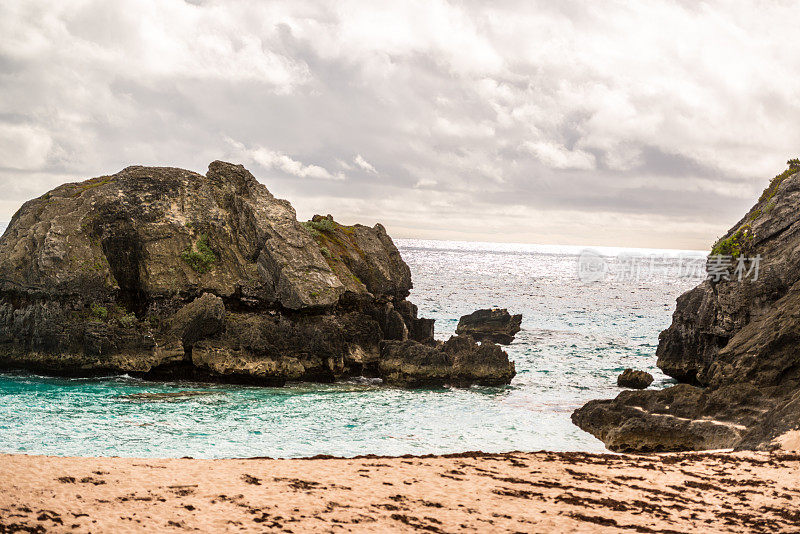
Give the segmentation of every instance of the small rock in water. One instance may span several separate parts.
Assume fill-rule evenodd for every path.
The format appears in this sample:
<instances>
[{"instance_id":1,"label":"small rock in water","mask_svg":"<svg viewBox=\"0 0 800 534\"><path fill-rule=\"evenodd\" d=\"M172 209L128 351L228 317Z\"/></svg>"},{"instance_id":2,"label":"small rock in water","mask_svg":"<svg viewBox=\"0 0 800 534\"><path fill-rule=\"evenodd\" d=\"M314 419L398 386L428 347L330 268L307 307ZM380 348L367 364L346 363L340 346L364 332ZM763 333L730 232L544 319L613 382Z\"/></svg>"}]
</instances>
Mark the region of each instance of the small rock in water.
<instances>
[{"instance_id":1,"label":"small rock in water","mask_svg":"<svg viewBox=\"0 0 800 534\"><path fill-rule=\"evenodd\" d=\"M626 369L617 377L617 386L622 387L636 389L645 389L655 380L651 374L640 370Z\"/></svg>"},{"instance_id":2,"label":"small rock in water","mask_svg":"<svg viewBox=\"0 0 800 534\"><path fill-rule=\"evenodd\" d=\"M478 341L491 341L495 343L507 345L513 341L515 334L519 332L522 319L522 314L510 315L507 309L481 309L460 318L456 331L457 335L468 335Z\"/></svg>"}]
</instances>

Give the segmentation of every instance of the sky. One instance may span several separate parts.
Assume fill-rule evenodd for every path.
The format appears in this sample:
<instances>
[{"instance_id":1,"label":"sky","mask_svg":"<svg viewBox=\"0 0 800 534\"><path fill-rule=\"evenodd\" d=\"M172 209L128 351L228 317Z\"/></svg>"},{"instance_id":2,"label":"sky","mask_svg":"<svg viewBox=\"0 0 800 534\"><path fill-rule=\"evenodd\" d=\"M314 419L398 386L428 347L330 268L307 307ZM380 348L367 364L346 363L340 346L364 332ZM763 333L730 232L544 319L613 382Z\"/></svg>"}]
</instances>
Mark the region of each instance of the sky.
<instances>
[{"instance_id":1,"label":"sky","mask_svg":"<svg viewBox=\"0 0 800 534\"><path fill-rule=\"evenodd\" d=\"M23 202L60 184L116 172L129 165L177 166L205 173L209 162L219 159L243 164L277 196L291 200L301 220L328 213L344 224L382 222L393 237L662 248L706 249L749 209L770 178L784 169L787 158L800 156L800 5L789 1L472 1L336 2L236 0L3 0L0 13L0 221L7 221Z\"/></svg>"}]
</instances>

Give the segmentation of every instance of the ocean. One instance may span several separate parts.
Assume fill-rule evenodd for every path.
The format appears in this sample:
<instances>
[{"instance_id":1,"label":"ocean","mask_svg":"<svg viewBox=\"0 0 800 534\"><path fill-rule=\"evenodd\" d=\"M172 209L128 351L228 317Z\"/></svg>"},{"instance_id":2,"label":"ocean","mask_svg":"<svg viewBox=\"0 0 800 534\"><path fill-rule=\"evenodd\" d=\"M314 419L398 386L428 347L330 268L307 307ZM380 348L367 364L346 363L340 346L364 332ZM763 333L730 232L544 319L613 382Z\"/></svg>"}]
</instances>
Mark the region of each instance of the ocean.
<instances>
[{"instance_id":1,"label":"ocean","mask_svg":"<svg viewBox=\"0 0 800 534\"><path fill-rule=\"evenodd\" d=\"M124 376L84 379L49 378L23 373L0 373L0 452L79 456L175 457L216 458L239 457L301 457L323 454L341 456L446 453L476 450L499 452L517 450L604 451L603 443L571 424L570 413L588 400L617 396L616 377L625 367L647 370L655 376L654 389L672 384L655 366L658 333L669 325L676 297L702 280L705 252L689 251L592 248L434 241L397 239L396 243L412 272L414 287L410 299L419 306L421 316L436 318L436 338L445 339L454 332L459 317L480 308L498 306L523 315L522 330L507 350L518 371L510 386L408 390L384 386L367 379L324 385L304 383L275 388L189 383L152 383ZM151 397L141 394L176 393L193 390L194 395Z\"/></svg>"}]
</instances>

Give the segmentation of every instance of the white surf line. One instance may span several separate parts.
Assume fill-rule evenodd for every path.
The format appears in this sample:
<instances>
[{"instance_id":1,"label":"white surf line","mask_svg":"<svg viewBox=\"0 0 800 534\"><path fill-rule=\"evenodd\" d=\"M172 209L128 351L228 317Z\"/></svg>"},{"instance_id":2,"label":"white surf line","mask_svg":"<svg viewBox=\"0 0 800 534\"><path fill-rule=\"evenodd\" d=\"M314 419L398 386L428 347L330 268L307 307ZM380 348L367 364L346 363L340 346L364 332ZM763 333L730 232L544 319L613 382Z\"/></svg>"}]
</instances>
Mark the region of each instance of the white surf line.
<instances>
[{"instance_id":1,"label":"white surf line","mask_svg":"<svg viewBox=\"0 0 800 534\"><path fill-rule=\"evenodd\" d=\"M694 423L706 423L730 428L738 430L746 430L746 426L729 422L720 421L709 419L693 419L680 417L669 414L661 414L650 412L639 406L627 406L629 407L649 415L653 416L669 418Z\"/></svg>"}]
</instances>

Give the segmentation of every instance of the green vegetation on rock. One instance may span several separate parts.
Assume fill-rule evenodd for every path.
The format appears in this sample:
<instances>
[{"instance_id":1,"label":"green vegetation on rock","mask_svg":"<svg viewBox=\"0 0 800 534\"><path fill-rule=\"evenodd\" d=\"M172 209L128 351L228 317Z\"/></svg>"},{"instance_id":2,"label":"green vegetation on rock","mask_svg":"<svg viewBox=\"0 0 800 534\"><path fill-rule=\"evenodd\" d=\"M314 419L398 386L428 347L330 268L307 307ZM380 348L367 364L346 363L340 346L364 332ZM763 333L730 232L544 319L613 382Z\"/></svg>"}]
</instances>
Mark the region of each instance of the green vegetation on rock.
<instances>
[{"instance_id":1,"label":"green vegetation on rock","mask_svg":"<svg viewBox=\"0 0 800 534\"><path fill-rule=\"evenodd\" d=\"M88 190L105 185L113 181L113 177L109 176L102 176L100 177L94 178L86 181L78 186L78 190L72 195L74 199L75 198L80 196Z\"/></svg>"},{"instance_id":2,"label":"green vegetation on rock","mask_svg":"<svg viewBox=\"0 0 800 534\"><path fill-rule=\"evenodd\" d=\"M128 328L134 326L137 320L136 316L132 313L128 313L119 318L119 322L123 327Z\"/></svg>"},{"instance_id":3,"label":"green vegetation on rock","mask_svg":"<svg viewBox=\"0 0 800 534\"><path fill-rule=\"evenodd\" d=\"M787 161L788 168L780 174L775 176L759 198L759 202L772 199L775 195L779 187L784 179L800 171L800 159L796 158Z\"/></svg>"},{"instance_id":4,"label":"green vegetation on rock","mask_svg":"<svg viewBox=\"0 0 800 534\"><path fill-rule=\"evenodd\" d=\"M800 159L794 158L787 161L788 168L784 171L773 178L762 193L759 199L759 203L767 202L762 208L755 209L747 219L747 223L738 229L734 234L727 238L717 241L713 247L710 255L728 255L736 258L741 255L744 248L753 238L752 232L750 224L757 220L763 214L769 214L775 206L775 196L780 186L785 179L794 174L800 171Z\"/></svg>"},{"instance_id":5,"label":"green vegetation on rock","mask_svg":"<svg viewBox=\"0 0 800 534\"><path fill-rule=\"evenodd\" d=\"M316 239L316 238L320 237L320 233L314 228L313 223L312 221L305 221L300 223L303 228L314 238Z\"/></svg>"},{"instance_id":6,"label":"green vegetation on rock","mask_svg":"<svg viewBox=\"0 0 800 534\"><path fill-rule=\"evenodd\" d=\"M331 232L335 231L338 226L333 220L324 218L315 222L314 220L302 222L301 225L315 238L319 237L320 233Z\"/></svg>"},{"instance_id":7,"label":"green vegetation on rock","mask_svg":"<svg viewBox=\"0 0 800 534\"><path fill-rule=\"evenodd\" d=\"M712 249L710 255L714 256L718 255L729 256L736 258L740 256L744 248L752 239L752 233L749 225L745 225L738 229L734 234L727 238L719 240Z\"/></svg>"},{"instance_id":8,"label":"green vegetation on rock","mask_svg":"<svg viewBox=\"0 0 800 534\"><path fill-rule=\"evenodd\" d=\"M195 271L201 274L207 273L213 268L213 264L217 261L217 257L209 245L207 236L202 233L194 246L188 246L181 254L181 258Z\"/></svg>"},{"instance_id":9,"label":"green vegetation on rock","mask_svg":"<svg viewBox=\"0 0 800 534\"><path fill-rule=\"evenodd\" d=\"M91 312L94 317L98 319L103 321L107 319L108 315L108 309L105 307L95 303L91 304Z\"/></svg>"}]
</instances>

